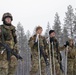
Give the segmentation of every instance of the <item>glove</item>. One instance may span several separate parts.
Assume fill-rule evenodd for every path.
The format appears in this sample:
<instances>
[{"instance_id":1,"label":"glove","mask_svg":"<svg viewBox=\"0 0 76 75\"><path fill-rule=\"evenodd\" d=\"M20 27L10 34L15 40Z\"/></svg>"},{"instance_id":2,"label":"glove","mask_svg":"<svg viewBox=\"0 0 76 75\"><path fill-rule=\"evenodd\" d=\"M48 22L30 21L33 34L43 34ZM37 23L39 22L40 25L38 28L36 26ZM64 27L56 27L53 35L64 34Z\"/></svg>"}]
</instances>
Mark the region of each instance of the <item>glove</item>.
<instances>
[{"instance_id":1,"label":"glove","mask_svg":"<svg viewBox=\"0 0 76 75\"><path fill-rule=\"evenodd\" d=\"M18 49L18 45L16 43L13 49L14 51L14 52L18 53L19 52Z\"/></svg>"},{"instance_id":2,"label":"glove","mask_svg":"<svg viewBox=\"0 0 76 75\"><path fill-rule=\"evenodd\" d=\"M69 42L67 40L65 46L64 44L65 47L69 46Z\"/></svg>"},{"instance_id":3,"label":"glove","mask_svg":"<svg viewBox=\"0 0 76 75\"><path fill-rule=\"evenodd\" d=\"M17 61L17 59L13 54L11 57L11 61Z\"/></svg>"},{"instance_id":4,"label":"glove","mask_svg":"<svg viewBox=\"0 0 76 75\"><path fill-rule=\"evenodd\" d=\"M54 38L50 38L50 43L54 42Z\"/></svg>"}]
</instances>

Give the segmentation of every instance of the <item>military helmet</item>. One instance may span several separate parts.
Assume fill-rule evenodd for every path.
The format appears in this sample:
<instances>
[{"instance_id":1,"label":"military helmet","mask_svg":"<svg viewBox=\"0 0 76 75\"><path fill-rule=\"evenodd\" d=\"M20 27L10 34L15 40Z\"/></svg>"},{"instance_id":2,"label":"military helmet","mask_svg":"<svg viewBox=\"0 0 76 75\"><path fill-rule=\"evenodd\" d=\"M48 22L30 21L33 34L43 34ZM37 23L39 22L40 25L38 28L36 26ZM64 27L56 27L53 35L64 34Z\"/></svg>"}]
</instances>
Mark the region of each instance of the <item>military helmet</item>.
<instances>
[{"instance_id":1,"label":"military helmet","mask_svg":"<svg viewBox=\"0 0 76 75\"><path fill-rule=\"evenodd\" d=\"M12 22L13 18L12 15L8 12L6 13L4 13L2 19L3 22L5 19L5 18L10 17Z\"/></svg>"}]
</instances>

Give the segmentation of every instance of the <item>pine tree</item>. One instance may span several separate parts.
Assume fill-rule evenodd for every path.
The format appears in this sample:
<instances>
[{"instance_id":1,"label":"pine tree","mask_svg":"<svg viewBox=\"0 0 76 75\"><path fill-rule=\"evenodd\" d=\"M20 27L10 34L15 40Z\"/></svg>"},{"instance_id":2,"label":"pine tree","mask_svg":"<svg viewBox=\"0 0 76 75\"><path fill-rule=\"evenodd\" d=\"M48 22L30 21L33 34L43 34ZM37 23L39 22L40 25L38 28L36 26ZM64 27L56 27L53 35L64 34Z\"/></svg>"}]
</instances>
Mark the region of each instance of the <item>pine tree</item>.
<instances>
[{"instance_id":1,"label":"pine tree","mask_svg":"<svg viewBox=\"0 0 76 75\"><path fill-rule=\"evenodd\" d=\"M27 40L29 40L29 39L31 35L30 31L28 29L26 33Z\"/></svg>"},{"instance_id":2,"label":"pine tree","mask_svg":"<svg viewBox=\"0 0 76 75\"><path fill-rule=\"evenodd\" d=\"M31 63L29 62L30 61L30 56L29 55L30 55L30 51L29 51L30 50L28 45L28 41L23 28L24 29L20 22L18 23L18 25L17 25L17 38L18 38L18 48L19 48L20 54L23 57L24 63L21 62L20 60L18 64L17 72L16 72L16 75L25 75L25 72L26 74L29 75L29 66L30 66L29 63ZM29 59L29 60L28 59ZM29 62L29 63L28 63Z\"/></svg>"},{"instance_id":3,"label":"pine tree","mask_svg":"<svg viewBox=\"0 0 76 75\"><path fill-rule=\"evenodd\" d=\"M60 42L61 38L61 24L58 13L56 11L55 17L53 29L55 30L56 34L56 36L59 42Z\"/></svg>"},{"instance_id":4,"label":"pine tree","mask_svg":"<svg viewBox=\"0 0 76 75\"><path fill-rule=\"evenodd\" d=\"M75 36L76 32L76 12L74 15L74 19L73 24L74 22L74 27L73 32Z\"/></svg>"},{"instance_id":5,"label":"pine tree","mask_svg":"<svg viewBox=\"0 0 76 75\"><path fill-rule=\"evenodd\" d=\"M48 21L46 32L45 30L45 36L46 38L49 37L49 30L51 29L50 24Z\"/></svg>"},{"instance_id":6,"label":"pine tree","mask_svg":"<svg viewBox=\"0 0 76 75\"><path fill-rule=\"evenodd\" d=\"M63 43L64 44L68 39L68 32L66 27L64 25L63 32L62 38L64 39L62 39Z\"/></svg>"},{"instance_id":7,"label":"pine tree","mask_svg":"<svg viewBox=\"0 0 76 75\"><path fill-rule=\"evenodd\" d=\"M76 45L76 12L74 15L74 27L73 31L74 37L75 47Z\"/></svg>"},{"instance_id":8,"label":"pine tree","mask_svg":"<svg viewBox=\"0 0 76 75\"><path fill-rule=\"evenodd\" d=\"M20 22L19 22L17 26L17 36L18 40L19 50L23 50L25 45L24 46L25 41L24 43L24 37L25 35L23 27Z\"/></svg>"},{"instance_id":9,"label":"pine tree","mask_svg":"<svg viewBox=\"0 0 76 75\"><path fill-rule=\"evenodd\" d=\"M74 22L74 16L73 9L71 5L70 4L67 8L67 12L65 14L66 16L64 22L65 27L66 27L69 34L69 36L73 38L73 31L74 25L73 20Z\"/></svg>"},{"instance_id":10,"label":"pine tree","mask_svg":"<svg viewBox=\"0 0 76 75\"><path fill-rule=\"evenodd\" d=\"M36 34L36 30L37 26L35 26L33 32L32 36L33 35Z\"/></svg>"}]
</instances>

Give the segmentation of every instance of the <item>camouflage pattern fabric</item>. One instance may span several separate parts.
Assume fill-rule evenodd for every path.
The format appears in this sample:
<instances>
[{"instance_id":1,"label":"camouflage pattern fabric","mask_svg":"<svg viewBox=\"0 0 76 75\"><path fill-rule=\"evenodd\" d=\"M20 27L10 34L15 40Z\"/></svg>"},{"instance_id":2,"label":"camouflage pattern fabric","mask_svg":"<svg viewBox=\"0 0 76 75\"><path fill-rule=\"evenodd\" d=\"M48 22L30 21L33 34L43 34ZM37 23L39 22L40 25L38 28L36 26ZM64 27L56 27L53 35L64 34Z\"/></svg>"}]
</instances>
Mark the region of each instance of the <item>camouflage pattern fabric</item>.
<instances>
[{"instance_id":1,"label":"camouflage pattern fabric","mask_svg":"<svg viewBox=\"0 0 76 75\"><path fill-rule=\"evenodd\" d=\"M67 67L68 71L68 75L76 75L76 58L75 60L76 54L76 48L74 47L69 47L68 51L69 49L68 54L68 62L67 60L68 66Z\"/></svg>"},{"instance_id":2,"label":"camouflage pattern fabric","mask_svg":"<svg viewBox=\"0 0 76 75\"><path fill-rule=\"evenodd\" d=\"M54 52L54 61L53 58L53 54L52 47L52 43L50 43L50 46L51 50L50 48L51 52L51 56L52 58L51 57L52 63L52 71L54 75L54 69L53 60L55 63L55 69L56 75L63 75L62 71L61 71L59 62L61 62L60 53L58 48L57 50L57 46L58 42L56 38L54 38L54 43L53 41L54 45L53 43L54 50L53 48Z\"/></svg>"},{"instance_id":3,"label":"camouflage pattern fabric","mask_svg":"<svg viewBox=\"0 0 76 75\"><path fill-rule=\"evenodd\" d=\"M11 57L10 61L7 61L7 54L6 50L2 53L4 54L1 54L3 47L0 47L0 75L14 75L16 70L17 62L17 60L15 56L11 55ZM18 49L14 47L16 47L15 45L17 44L14 42L14 37L16 36L15 32L15 28L12 24L11 26L2 25L3 29L2 31L1 29L1 25L0 28L0 42L2 42L2 33L3 31L4 41L11 47L9 48L14 49L15 48L16 51ZM12 31L13 31L13 32L12 33Z\"/></svg>"},{"instance_id":4,"label":"camouflage pattern fabric","mask_svg":"<svg viewBox=\"0 0 76 75\"><path fill-rule=\"evenodd\" d=\"M32 54L31 55L31 59L32 65L31 63L32 67L30 73L30 75L36 75L37 73L38 71L39 73L39 60L38 51L38 47L37 42L35 45L36 35L34 35L34 36L30 38L29 42L29 46L30 44ZM40 35L39 37L39 41L40 47L41 45L44 49L43 48L44 51L42 52L45 52L46 46L46 41L44 37ZM44 59L41 55L41 71L42 75L46 75L45 72L45 65L46 67L44 60Z\"/></svg>"},{"instance_id":5,"label":"camouflage pattern fabric","mask_svg":"<svg viewBox=\"0 0 76 75\"><path fill-rule=\"evenodd\" d=\"M55 61L54 59L55 63L55 69L56 75L62 75L62 72L61 72L59 63L57 59L55 58L54 57ZM54 66L52 62L52 71L54 75Z\"/></svg>"}]
</instances>

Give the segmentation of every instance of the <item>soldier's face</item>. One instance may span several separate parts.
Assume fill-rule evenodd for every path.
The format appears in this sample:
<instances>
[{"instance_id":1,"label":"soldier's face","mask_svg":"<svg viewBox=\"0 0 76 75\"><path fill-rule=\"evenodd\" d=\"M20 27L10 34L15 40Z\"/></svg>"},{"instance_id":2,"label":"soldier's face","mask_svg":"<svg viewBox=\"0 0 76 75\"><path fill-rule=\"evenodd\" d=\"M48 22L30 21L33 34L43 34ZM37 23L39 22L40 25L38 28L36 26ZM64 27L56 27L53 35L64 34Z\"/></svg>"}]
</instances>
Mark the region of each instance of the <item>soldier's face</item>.
<instances>
[{"instance_id":1,"label":"soldier's face","mask_svg":"<svg viewBox=\"0 0 76 75\"><path fill-rule=\"evenodd\" d=\"M11 24L11 18L7 17L5 20L6 23Z\"/></svg>"},{"instance_id":2,"label":"soldier's face","mask_svg":"<svg viewBox=\"0 0 76 75\"><path fill-rule=\"evenodd\" d=\"M39 29L37 32L38 34L42 34L43 29Z\"/></svg>"},{"instance_id":3,"label":"soldier's face","mask_svg":"<svg viewBox=\"0 0 76 75\"><path fill-rule=\"evenodd\" d=\"M74 45L73 44L73 41L70 41L70 46Z\"/></svg>"},{"instance_id":4,"label":"soldier's face","mask_svg":"<svg viewBox=\"0 0 76 75\"><path fill-rule=\"evenodd\" d=\"M55 37L55 32L52 32L50 35L50 37Z\"/></svg>"}]
</instances>

